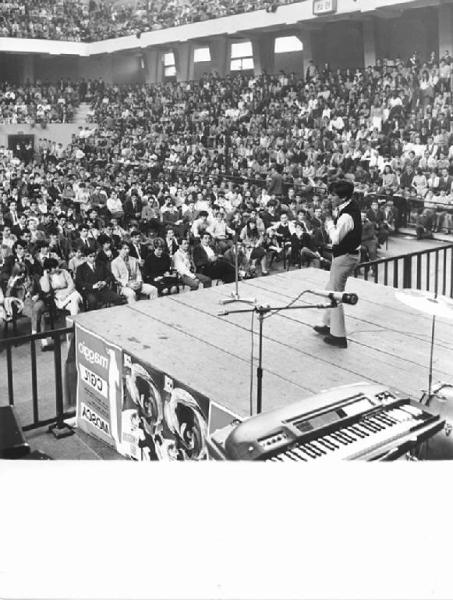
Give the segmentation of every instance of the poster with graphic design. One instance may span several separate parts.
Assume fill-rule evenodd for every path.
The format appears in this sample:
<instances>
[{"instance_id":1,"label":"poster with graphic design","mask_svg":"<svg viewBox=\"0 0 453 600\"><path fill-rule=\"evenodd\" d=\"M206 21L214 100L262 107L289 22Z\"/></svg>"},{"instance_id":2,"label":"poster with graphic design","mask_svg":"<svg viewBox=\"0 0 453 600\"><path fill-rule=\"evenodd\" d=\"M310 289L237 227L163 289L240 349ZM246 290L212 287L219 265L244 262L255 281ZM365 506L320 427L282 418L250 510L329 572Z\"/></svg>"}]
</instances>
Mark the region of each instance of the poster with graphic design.
<instances>
[{"instance_id":1,"label":"poster with graphic design","mask_svg":"<svg viewBox=\"0 0 453 600\"><path fill-rule=\"evenodd\" d=\"M121 414L121 442L118 448L121 454L136 460L206 460L208 456L207 445L209 406L209 399L162 372L124 352L122 369L123 375L123 404Z\"/></svg>"},{"instance_id":2,"label":"poster with graphic design","mask_svg":"<svg viewBox=\"0 0 453 600\"><path fill-rule=\"evenodd\" d=\"M77 382L77 426L82 430L117 448L119 444L121 432L120 428L121 422L120 410L122 397L121 382L122 352L120 348L108 342L101 337L89 331L77 324L75 345L76 346Z\"/></svg>"}]
</instances>

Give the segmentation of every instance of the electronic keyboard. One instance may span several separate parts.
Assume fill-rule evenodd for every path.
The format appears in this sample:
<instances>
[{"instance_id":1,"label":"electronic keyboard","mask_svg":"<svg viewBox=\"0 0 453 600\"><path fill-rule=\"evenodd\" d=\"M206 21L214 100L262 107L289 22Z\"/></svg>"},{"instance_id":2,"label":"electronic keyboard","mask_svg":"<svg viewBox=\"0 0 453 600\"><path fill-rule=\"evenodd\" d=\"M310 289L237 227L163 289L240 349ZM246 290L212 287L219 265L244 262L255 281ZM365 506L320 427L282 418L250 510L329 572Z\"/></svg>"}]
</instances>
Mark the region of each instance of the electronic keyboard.
<instances>
[{"instance_id":1,"label":"electronic keyboard","mask_svg":"<svg viewBox=\"0 0 453 600\"><path fill-rule=\"evenodd\" d=\"M209 441L211 457L222 460L262 460L276 462L305 462L333 460L395 460L442 429L445 422L441 417L420 403L403 396L378 384L360 383L335 388L275 410L252 417L242 422L236 421L212 434Z\"/></svg>"}]
</instances>

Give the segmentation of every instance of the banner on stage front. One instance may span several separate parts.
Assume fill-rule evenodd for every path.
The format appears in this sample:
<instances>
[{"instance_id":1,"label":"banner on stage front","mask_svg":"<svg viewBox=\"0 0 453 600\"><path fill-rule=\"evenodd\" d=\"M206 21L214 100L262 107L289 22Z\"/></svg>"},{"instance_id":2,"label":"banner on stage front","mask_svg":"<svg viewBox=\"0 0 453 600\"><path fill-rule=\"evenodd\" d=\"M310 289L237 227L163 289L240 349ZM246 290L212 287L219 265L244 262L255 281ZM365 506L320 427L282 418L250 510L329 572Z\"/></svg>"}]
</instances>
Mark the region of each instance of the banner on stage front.
<instances>
[{"instance_id":1,"label":"banner on stage front","mask_svg":"<svg viewBox=\"0 0 453 600\"><path fill-rule=\"evenodd\" d=\"M77 424L79 428L87 433L99 438L113 447L118 448L121 432L120 408L122 399L121 382L122 352L120 348L108 342L101 337L77 325L76 330L76 361L78 374L77 383Z\"/></svg>"},{"instance_id":2,"label":"banner on stage front","mask_svg":"<svg viewBox=\"0 0 453 600\"><path fill-rule=\"evenodd\" d=\"M204 460L208 458L207 442L209 410L209 398L184 385L165 373L154 368L124 351L123 356L123 403L121 417L121 443L118 450L124 455L137 460Z\"/></svg>"}]
</instances>

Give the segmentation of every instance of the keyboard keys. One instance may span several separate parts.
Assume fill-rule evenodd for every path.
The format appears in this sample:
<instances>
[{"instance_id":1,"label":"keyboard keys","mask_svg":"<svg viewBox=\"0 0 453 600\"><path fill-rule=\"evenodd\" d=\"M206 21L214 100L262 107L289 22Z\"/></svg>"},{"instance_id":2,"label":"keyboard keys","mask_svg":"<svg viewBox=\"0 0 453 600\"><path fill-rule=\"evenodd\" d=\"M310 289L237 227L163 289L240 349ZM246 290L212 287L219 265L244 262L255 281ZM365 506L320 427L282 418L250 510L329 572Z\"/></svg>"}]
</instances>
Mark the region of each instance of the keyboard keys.
<instances>
[{"instance_id":1,"label":"keyboard keys","mask_svg":"<svg viewBox=\"0 0 453 600\"><path fill-rule=\"evenodd\" d=\"M384 425L378 422L374 419L372 417L368 417L370 418L367 418L367 423L368 423L375 427L376 430L379 431L385 428Z\"/></svg>"},{"instance_id":2,"label":"keyboard keys","mask_svg":"<svg viewBox=\"0 0 453 600\"><path fill-rule=\"evenodd\" d=\"M296 461L300 461L300 459L296 453L291 449L288 449L286 452L286 454L288 454L292 460Z\"/></svg>"},{"instance_id":3,"label":"keyboard keys","mask_svg":"<svg viewBox=\"0 0 453 600\"><path fill-rule=\"evenodd\" d=\"M330 434L325 436L324 436L323 440L324 439L327 441L336 448L340 448L341 444L334 438Z\"/></svg>"},{"instance_id":4,"label":"keyboard keys","mask_svg":"<svg viewBox=\"0 0 453 600\"><path fill-rule=\"evenodd\" d=\"M422 419L424 415L424 411L409 404L396 407L382 409L356 416L357 421L345 426L339 421L337 430L326 433L315 439L308 441L301 439L298 445L289 448L280 454L267 459L273 462L308 462L319 459L331 457L341 459L360 458L367 455L371 449L378 447L382 444L387 444L392 440L397 440L399 436L403 435Z\"/></svg>"},{"instance_id":5,"label":"keyboard keys","mask_svg":"<svg viewBox=\"0 0 453 600\"><path fill-rule=\"evenodd\" d=\"M311 441L310 444L310 446L316 450L322 455L322 454L326 454L325 449L316 441Z\"/></svg>"},{"instance_id":6,"label":"keyboard keys","mask_svg":"<svg viewBox=\"0 0 453 600\"><path fill-rule=\"evenodd\" d=\"M334 432L333 434L332 432L332 437L334 437L340 444L345 445L349 444L349 441L342 436L339 432Z\"/></svg>"},{"instance_id":7,"label":"keyboard keys","mask_svg":"<svg viewBox=\"0 0 453 600\"><path fill-rule=\"evenodd\" d=\"M305 444L305 445L301 447L301 450L305 452L306 454L312 458L316 458L317 456L317 454L306 445L308 444Z\"/></svg>"},{"instance_id":8,"label":"keyboard keys","mask_svg":"<svg viewBox=\"0 0 453 600\"><path fill-rule=\"evenodd\" d=\"M314 452L316 456L321 456L322 454L322 452L318 449L316 448L315 444L311 443L307 443L306 446L307 447L312 451Z\"/></svg>"},{"instance_id":9,"label":"keyboard keys","mask_svg":"<svg viewBox=\"0 0 453 600\"><path fill-rule=\"evenodd\" d=\"M303 452L301 452L299 448L295 447L294 447L290 450L300 459L298 460L307 461L308 459L306 455L304 456Z\"/></svg>"},{"instance_id":10,"label":"keyboard keys","mask_svg":"<svg viewBox=\"0 0 453 600\"><path fill-rule=\"evenodd\" d=\"M329 442L324 438L319 438L318 441L322 446L326 448L330 451L333 451L337 448L333 444Z\"/></svg>"},{"instance_id":11,"label":"keyboard keys","mask_svg":"<svg viewBox=\"0 0 453 600\"><path fill-rule=\"evenodd\" d=\"M346 429L356 436L356 438L364 438L365 436L365 434L353 426L351 426Z\"/></svg>"}]
</instances>

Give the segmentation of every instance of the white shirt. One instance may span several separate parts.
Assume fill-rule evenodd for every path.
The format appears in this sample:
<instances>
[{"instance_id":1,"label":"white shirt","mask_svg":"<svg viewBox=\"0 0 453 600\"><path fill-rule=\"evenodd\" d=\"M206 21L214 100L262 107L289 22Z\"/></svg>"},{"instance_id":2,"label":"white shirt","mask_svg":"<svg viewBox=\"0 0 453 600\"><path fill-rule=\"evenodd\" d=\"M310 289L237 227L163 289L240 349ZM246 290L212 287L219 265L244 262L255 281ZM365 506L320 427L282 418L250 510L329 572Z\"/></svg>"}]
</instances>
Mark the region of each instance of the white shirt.
<instances>
[{"instance_id":1,"label":"white shirt","mask_svg":"<svg viewBox=\"0 0 453 600\"><path fill-rule=\"evenodd\" d=\"M178 274L182 276L185 275L191 278L195 279L195 275L191 271L191 263L189 253L181 249L180 249L175 252L173 259L173 265Z\"/></svg>"},{"instance_id":2,"label":"white shirt","mask_svg":"<svg viewBox=\"0 0 453 600\"><path fill-rule=\"evenodd\" d=\"M351 215L347 213L342 213L338 219L336 225L335 225L334 221L328 221L326 224L326 229L329 236L333 245L337 245L343 240L347 233L354 229L354 223L353 219ZM339 205L338 209L338 213L339 213L350 204L351 200L349 200Z\"/></svg>"}]
</instances>

